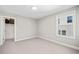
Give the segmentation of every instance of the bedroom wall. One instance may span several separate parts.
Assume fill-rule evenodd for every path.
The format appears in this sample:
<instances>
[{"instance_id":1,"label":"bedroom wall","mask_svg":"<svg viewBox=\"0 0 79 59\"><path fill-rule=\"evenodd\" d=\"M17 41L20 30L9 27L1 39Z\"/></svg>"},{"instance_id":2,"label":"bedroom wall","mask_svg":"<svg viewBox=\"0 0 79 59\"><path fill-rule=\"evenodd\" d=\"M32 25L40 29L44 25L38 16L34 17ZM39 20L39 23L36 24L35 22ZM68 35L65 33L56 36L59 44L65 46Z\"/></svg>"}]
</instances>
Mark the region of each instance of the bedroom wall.
<instances>
[{"instance_id":1,"label":"bedroom wall","mask_svg":"<svg viewBox=\"0 0 79 59\"><path fill-rule=\"evenodd\" d=\"M36 37L36 21L32 19L25 18L21 17L16 17L16 41L21 40L27 39L31 38Z\"/></svg>"},{"instance_id":2,"label":"bedroom wall","mask_svg":"<svg viewBox=\"0 0 79 59\"><path fill-rule=\"evenodd\" d=\"M37 32L37 28L35 27L37 27L36 22L36 20L25 17L14 14L3 12L2 15L5 16L10 16L15 18L16 20L15 24L16 26L17 27L14 26L16 33L17 34L14 34L16 38L15 41L18 41L27 39L31 38L36 37ZM14 38L13 37L13 30L9 31L9 27L11 29L13 29L13 25L9 26L11 25L6 25L6 30L7 28L6 33L6 39ZM11 34L11 32L12 32L12 33Z\"/></svg>"},{"instance_id":3,"label":"bedroom wall","mask_svg":"<svg viewBox=\"0 0 79 59\"><path fill-rule=\"evenodd\" d=\"M76 10L77 16L77 25L76 23L77 27L76 30L77 28L77 34L76 32L77 35L75 39L72 39L61 37L56 36L56 16L58 13L55 14L41 19L39 21L39 37L42 37L40 36L47 38L48 38L48 40L54 41L52 40L59 42L70 45L79 47L79 8L78 6ZM65 12L73 9L74 8L70 9L60 12L59 13Z\"/></svg>"}]
</instances>

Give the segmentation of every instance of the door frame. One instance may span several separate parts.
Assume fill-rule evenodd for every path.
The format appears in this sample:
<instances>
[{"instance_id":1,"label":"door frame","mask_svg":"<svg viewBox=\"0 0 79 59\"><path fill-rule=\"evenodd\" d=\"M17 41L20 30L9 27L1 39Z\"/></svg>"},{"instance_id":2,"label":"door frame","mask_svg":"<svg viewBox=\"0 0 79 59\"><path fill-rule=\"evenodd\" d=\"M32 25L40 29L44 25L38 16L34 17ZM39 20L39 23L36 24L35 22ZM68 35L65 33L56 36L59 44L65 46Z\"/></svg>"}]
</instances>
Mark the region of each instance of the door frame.
<instances>
[{"instance_id":1,"label":"door frame","mask_svg":"<svg viewBox=\"0 0 79 59\"><path fill-rule=\"evenodd\" d=\"M0 16L0 25L2 26L0 27L0 33L2 34L0 35L0 46L2 46L3 44L5 42L3 41L3 37L5 39L5 34L3 35L3 30L5 29L3 28L3 23L5 26L4 21L3 21L4 19L3 19L3 16ZM4 32L5 33L5 32Z\"/></svg>"},{"instance_id":2,"label":"door frame","mask_svg":"<svg viewBox=\"0 0 79 59\"><path fill-rule=\"evenodd\" d=\"M6 19L4 18L13 18L14 20L14 42L16 42L16 18L12 16L3 16L4 20Z\"/></svg>"}]
</instances>

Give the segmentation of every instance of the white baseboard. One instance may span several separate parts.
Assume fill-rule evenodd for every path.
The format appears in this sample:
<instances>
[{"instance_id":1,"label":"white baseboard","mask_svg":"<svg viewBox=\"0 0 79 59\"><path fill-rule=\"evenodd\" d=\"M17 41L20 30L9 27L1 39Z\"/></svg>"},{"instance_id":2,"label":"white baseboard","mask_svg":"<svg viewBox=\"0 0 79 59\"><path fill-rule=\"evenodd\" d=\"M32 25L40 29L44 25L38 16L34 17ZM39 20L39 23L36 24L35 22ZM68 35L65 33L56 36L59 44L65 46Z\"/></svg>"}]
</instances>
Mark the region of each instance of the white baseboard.
<instances>
[{"instance_id":1,"label":"white baseboard","mask_svg":"<svg viewBox=\"0 0 79 59\"><path fill-rule=\"evenodd\" d=\"M15 38L8 38L4 40L10 40Z\"/></svg>"},{"instance_id":2,"label":"white baseboard","mask_svg":"<svg viewBox=\"0 0 79 59\"><path fill-rule=\"evenodd\" d=\"M25 38L20 39L16 39L15 42L25 40L37 37L34 35L30 35Z\"/></svg>"},{"instance_id":3,"label":"white baseboard","mask_svg":"<svg viewBox=\"0 0 79 59\"><path fill-rule=\"evenodd\" d=\"M52 40L49 38L45 36L41 35L39 35L39 39L40 38L53 42L57 44L59 44L66 47L71 48L77 50L79 50L79 47L67 44L65 44L65 43L54 40Z\"/></svg>"}]
</instances>

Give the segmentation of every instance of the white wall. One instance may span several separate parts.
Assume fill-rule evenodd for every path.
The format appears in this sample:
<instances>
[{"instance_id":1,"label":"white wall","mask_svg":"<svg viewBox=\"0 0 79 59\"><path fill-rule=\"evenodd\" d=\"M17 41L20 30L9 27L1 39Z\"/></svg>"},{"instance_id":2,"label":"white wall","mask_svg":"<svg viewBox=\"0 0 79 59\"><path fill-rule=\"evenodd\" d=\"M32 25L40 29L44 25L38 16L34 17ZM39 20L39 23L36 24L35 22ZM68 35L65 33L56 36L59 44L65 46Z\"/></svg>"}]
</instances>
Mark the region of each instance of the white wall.
<instances>
[{"instance_id":1,"label":"white wall","mask_svg":"<svg viewBox=\"0 0 79 59\"><path fill-rule=\"evenodd\" d=\"M45 37L50 38L47 40L53 40L67 44L75 46L79 46L79 39L79 35L77 35L77 36L76 39L72 39L61 37L56 36L56 15L58 14L54 14L54 15L43 18L39 20L39 35ZM79 8L77 8L77 34L79 33ZM64 12L63 10L62 12ZM69 10L70 10L70 9L69 8ZM61 13L61 12L60 11L60 13ZM77 37L78 37L78 38L77 38Z\"/></svg>"},{"instance_id":2,"label":"white wall","mask_svg":"<svg viewBox=\"0 0 79 59\"><path fill-rule=\"evenodd\" d=\"M25 18L21 17L16 17L16 41L21 40L28 39L34 37L36 37L36 21L32 19Z\"/></svg>"},{"instance_id":3,"label":"white wall","mask_svg":"<svg viewBox=\"0 0 79 59\"><path fill-rule=\"evenodd\" d=\"M77 22L76 26L77 24L77 29L76 33L77 37L76 35L78 42L79 45L79 7L77 7L76 9L77 13L76 11L77 15L77 18L76 16L77 20L76 22Z\"/></svg>"},{"instance_id":4,"label":"white wall","mask_svg":"<svg viewBox=\"0 0 79 59\"><path fill-rule=\"evenodd\" d=\"M5 24L5 39L14 39L14 24Z\"/></svg>"}]
</instances>

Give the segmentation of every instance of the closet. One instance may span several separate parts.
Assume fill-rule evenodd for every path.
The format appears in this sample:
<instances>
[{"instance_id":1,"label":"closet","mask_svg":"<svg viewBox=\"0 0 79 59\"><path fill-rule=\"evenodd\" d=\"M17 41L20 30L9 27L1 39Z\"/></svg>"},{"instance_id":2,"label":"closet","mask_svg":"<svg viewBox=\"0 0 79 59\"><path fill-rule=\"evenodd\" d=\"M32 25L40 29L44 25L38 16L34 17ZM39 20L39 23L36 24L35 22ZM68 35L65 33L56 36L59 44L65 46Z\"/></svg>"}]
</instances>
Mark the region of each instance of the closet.
<instances>
[{"instance_id":1,"label":"closet","mask_svg":"<svg viewBox=\"0 0 79 59\"><path fill-rule=\"evenodd\" d=\"M7 39L10 40L16 41L15 40L15 32L16 34L15 29L15 18L14 17L10 17L6 16L8 17L2 16L0 18L0 34L1 32L0 37L0 46L4 44Z\"/></svg>"},{"instance_id":2,"label":"closet","mask_svg":"<svg viewBox=\"0 0 79 59\"><path fill-rule=\"evenodd\" d=\"M14 39L14 20L16 20L10 17L5 17L5 40L10 39Z\"/></svg>"}]
</instances>

